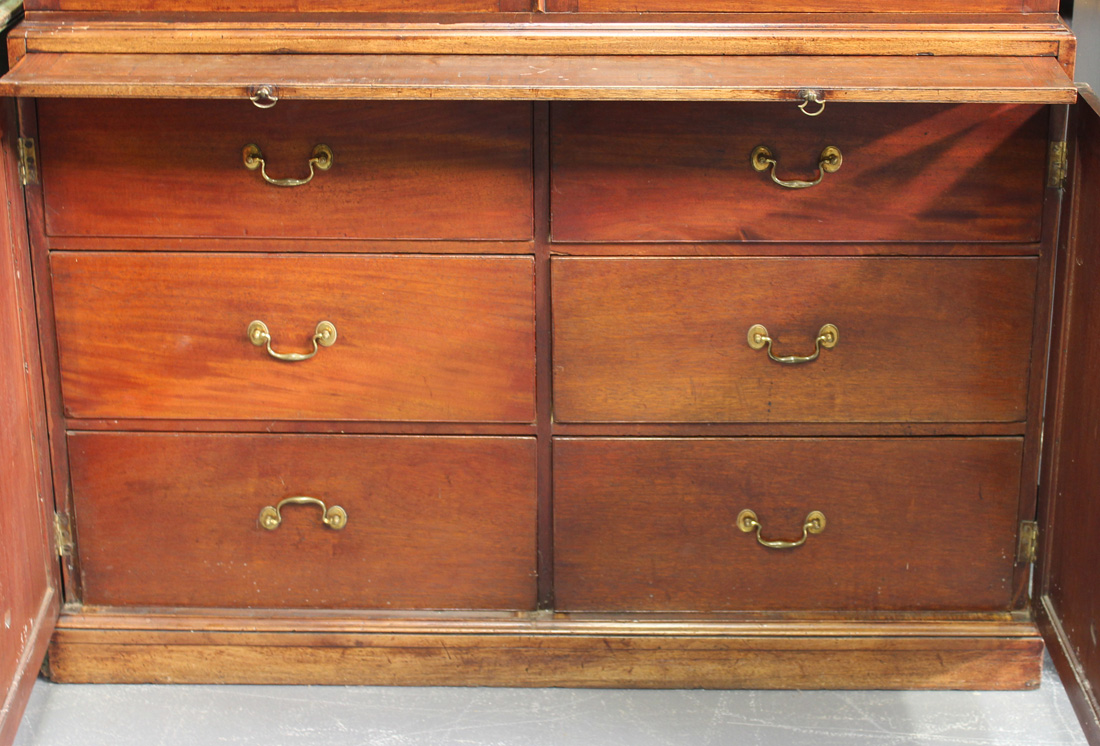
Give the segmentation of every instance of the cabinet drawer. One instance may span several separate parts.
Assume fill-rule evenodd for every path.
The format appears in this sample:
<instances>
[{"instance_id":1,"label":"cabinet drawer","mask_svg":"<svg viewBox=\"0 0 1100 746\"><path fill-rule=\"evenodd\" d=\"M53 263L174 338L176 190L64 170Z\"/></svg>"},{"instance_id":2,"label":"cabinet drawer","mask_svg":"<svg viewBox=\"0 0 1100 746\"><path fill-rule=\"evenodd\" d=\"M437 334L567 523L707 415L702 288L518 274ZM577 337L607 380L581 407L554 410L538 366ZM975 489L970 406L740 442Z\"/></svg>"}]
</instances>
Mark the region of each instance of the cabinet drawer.
<instances>
[{"instance_id":1,"label":"cabinet drawer","mask_svg":"<svg viewBox=\"0 0 1100 746\"><path fill-rule=\"evenodd\" d=\"M536 517L534 440L528 438L316 436L282 435L82 434L69 435L74 507L85 604L232 607L487 608L531 609L535 602ZM309 496L346 510L346 525L337 531L322 524L322 508L311 504L283 506L281 526L269 531L260 525L261 510L291 496Z\"/></svg>"},{"instance_id":2,"label":"cabinet drawer","mask_svg":"<svg viewBox=\"0 0 1100 746\"><path fill-rule=\"evenodd\" d=\"M1022 445L1021 439L874 439L816 440L796 439L599 440L557 439L554 444L555 578L557 603L562 610L773 610L1008 609L1011 600ZM797 540L811 510L825 515L825 530L794 549L770 549L737 527L740 512L754 510L766 541Z\"/></svg>"},{"instance_id":3,"label":"cabinet drawer","mask_svg":"<svg viewBox=\"0 0 1100 746\"><path fill-rule=\"evenodd\" d=\"M1033 258L981 259L816 258L810 259L558 259L553 262L554 417L561 422L1004 422L1025 419L1037 265ZM749 346L748 330L759 323L767 330L775 357L810 356L823 325L834 324L839 333L837 344L806 364L781 364L768 359L768 350Z\"/></svg>"},{"instance_id":4,"label":"cabinet drawer","mask_svg":"<svg viewBox=\"0 0 1100 746\"><path fill-rule=\"evenodd\" d=\"M533 260L525 257L351 256L61 252L50 256L65 415L76 418L364 420L453 422L476 421L530 422L534 416L534 336ZM254 319L266 324L274 353L309 353L319 321L328 321L336 328L336 342L306 361L277 361L247 334Z\"/></svg>"},{"instance_id":5,"label":"cabinet drawer","mask_svg":"<svg viewBox=\"0 0 1100 746\"><path fill-rule=\"evenodd\" d=\"M415 102L362 103L281 102L267 111L239 101L85 101L46 99L39 101L40 151L47 233L58 236L139 236L260 238L475 239L526 240L532 237L531 106L523 103ZM251 143L259 147L269 177L303 179L310 174L309 160L315 146L328 145L334 155L330 169L317 171L311 183L291 188L265 184L260 171L246 168L242 150Z\"/></svg>"},{"instance_id":6,"label":"cabinet drawer","mask_svg":"<svg viewBox=\"0 0 1100 746\"><path fill-rule=\"evenodd\" d=\"M552 107L552 232L556 241L900 241L998 241L1031 242L1039 240L1046 166L1047 114L1043 106L834 104L816 119L805 116L793 104L565 103ZM754 170L750 155L761 144L771 149L780 180L813 180L824 148L835 145L843 155L840 169L812 188L788 189L773 183L768 173Z\"/></svg>"}]
</instances>

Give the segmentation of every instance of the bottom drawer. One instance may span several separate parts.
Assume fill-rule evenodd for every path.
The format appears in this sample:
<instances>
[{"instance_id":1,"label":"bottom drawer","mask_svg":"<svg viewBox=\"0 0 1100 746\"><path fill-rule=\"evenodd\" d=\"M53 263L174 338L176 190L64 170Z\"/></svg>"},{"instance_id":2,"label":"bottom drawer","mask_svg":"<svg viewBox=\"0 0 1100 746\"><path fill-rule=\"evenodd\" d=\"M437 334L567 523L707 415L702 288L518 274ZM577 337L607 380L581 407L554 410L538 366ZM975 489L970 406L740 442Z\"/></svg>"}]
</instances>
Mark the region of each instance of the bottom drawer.
<instances>
[{"instance_id":1,"label":"bottom drawer","mask_svg":"<svg viewBox=\"0 0 1100 746\"><path fill-rule=\"evenodd\" d=\"M1022 446L1021 438L926 439L555 439L554 443L555 602L561 610L997 610L1011 607ZM825 517L824 530L794 549L762 547L755 531L742 532L738 517L745 509L755 511L763 541L800 540L808 513L819 510Z\"/></svg>"},{"instance_id":2,"label":"bottom drawer","mask_svg":"<svg viewBox=\"0 0 1100 746\"><path fill-rule=\"evenodd\" d=\"M296 607L446 609L533 609L536 601L536 529L535 446L532 438L294 435L78 433L68 436L74 509L85 604L229 607ZM310 496L346 510L346 525L337 531L322 523L322 508L314 504L288 505L281 510L282 523L272 531L261 526L261 510L291 496Z\"/></svg>"}]
</instances>

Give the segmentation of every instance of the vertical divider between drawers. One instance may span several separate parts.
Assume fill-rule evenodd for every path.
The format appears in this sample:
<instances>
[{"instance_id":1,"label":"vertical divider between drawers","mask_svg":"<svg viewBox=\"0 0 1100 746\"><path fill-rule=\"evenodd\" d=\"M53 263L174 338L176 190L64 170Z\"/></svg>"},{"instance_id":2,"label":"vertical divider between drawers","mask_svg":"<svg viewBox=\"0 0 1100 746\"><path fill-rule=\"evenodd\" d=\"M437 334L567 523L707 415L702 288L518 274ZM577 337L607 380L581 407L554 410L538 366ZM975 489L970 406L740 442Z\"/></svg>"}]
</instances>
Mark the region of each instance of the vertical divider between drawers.
<instances>
[{"instance_id":1,"label":"vertical divider between drawers","mask_svg":"<svg viewBox=\"0 0 1100 746\"><path fill-rule=\"evenodd\" d=\"M552 609L554 604L553 559L552 459L552 352L551 348L552 326L550 291L550 104L546 102L533 102L533 195L536 313L536 404L538 523L537 545L538 609Z\"/></svg>"}]
</instances>

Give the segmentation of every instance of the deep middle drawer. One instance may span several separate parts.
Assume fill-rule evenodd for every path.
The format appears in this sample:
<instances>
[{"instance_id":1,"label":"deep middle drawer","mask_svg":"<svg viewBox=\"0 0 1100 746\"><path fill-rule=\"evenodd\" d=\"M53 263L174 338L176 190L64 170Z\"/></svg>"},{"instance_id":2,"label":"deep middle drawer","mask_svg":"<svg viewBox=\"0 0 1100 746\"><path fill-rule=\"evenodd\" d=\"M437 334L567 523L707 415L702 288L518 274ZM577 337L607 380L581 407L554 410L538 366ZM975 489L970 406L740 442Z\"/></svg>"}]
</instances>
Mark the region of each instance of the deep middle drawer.
<instances>
[{"instance_id":1,"label":"deep middle drawer","mask_svg":"<svg viewBox=\"0 0 1100 746\"><path fill-rule=\"evenodd\" d=\"M554 413L559 422L1015 422L1025 420L1037 267L1035 258L960 259L874 258L739 259L723 258L614 259L556 258L552 262L553 310Z\"/></svg>"},{"instance_id":2,"label":"deep middle drawer","mask_svg":"<svg viewBox=\"0 0 1100 746\"><path fill-rule=\"evenodd\" d=\"M530 422L534 417L535 342L533 260L528 257L351 256L61 252L50 255L65 415L75 418L362 420L441 422ZM322 322L329 322L332 334L324 338ZM313 356L296 360L276 359L287 356Z\"/></svg>"}]
</instances>

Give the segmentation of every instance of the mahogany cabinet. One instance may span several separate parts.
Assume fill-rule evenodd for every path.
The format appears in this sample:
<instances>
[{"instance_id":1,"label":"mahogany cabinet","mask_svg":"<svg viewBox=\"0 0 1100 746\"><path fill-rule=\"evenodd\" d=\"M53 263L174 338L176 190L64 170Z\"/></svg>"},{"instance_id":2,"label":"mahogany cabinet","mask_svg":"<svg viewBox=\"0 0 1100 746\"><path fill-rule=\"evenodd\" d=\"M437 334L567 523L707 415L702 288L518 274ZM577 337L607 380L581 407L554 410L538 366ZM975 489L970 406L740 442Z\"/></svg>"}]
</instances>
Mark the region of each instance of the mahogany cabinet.
<instances>
[{"instance_id":1,"label":"mahogany cabinet","mask_svg":"<svg viewBox=\"0 0 1100 746\"><path fill-rule=\"evenodd\" d=\"M1100 241L1100 101L1073 83L1075 41L1050 0L898 0L888 13L863 0L538 0L221 0L27 0L25 19L9 33L2 114L1 420L0 671L6 686L0 743L12 737L40 660L57 681L331 683L758 688L1025 688L1037 686L1045 639L1092 739L1100 744L1097 566L1100 306L1095 299Z\"/></svg>"}]
</instances>

